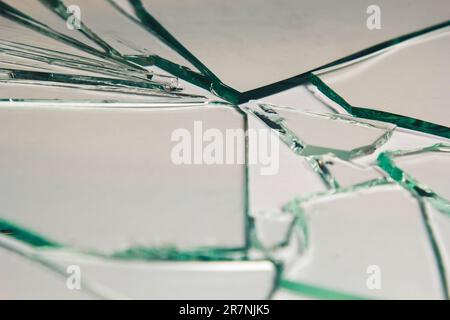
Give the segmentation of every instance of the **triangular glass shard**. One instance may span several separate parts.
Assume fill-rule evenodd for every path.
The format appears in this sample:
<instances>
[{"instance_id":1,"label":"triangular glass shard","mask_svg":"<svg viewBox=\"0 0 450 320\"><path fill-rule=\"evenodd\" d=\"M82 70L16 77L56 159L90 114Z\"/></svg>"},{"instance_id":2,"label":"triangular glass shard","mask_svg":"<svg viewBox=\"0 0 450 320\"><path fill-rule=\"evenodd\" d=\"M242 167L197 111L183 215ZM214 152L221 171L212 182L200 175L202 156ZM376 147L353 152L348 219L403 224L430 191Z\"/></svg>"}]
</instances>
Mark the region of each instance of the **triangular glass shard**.
<instances>
[{"instance_id":1,"label":"triangular glass shard","mask_svg":"<svg viewBox=\"0 0 450 320\"><path fill-rule=\"evenodd\" d=\"M135 246L156 247L167 245L182 248L208 247L213 248L242 249L247 246L246 189L245 184L246 174L245 163L200 165L203 155L195 150L181 150L191 138L193 143L202 143L202 134L212 128L222 134L231 129L243 130L246 116L232 106L200 104L183 107L177 104L154 108L107 108L71 106L69 102L64 106L0 106L1 128L0 191L2 198L0 218L64 245L85 249L110 252ZM235 143L236 153L245 153L245 140Z\"/></svg>"},{"instance_id":2,"label":"triangular glass shard","mask_svg":"<svg viewBox=\"0 0 450 320\"><path fill-rule=\"evenodd\" d=\"M383 53L371 58L345 66L339 69L317 74L318 78L313 77L313 82L323 94L355 116L391 122L403 127L450 138L450 94L447 86L450 66L448 56L450 37L450 27L405 42L391 48Z\"/></svg>"},{"instance_id":3,"label":"triangular glass shard","mask_svg":"<svg viewBox=\"0 0 450 320\"><path fill-rule=\"evenodd\" d=\"M395 126L390 124L385 124L380 122L360 119L348 116L333 114L319 114L304 112L293 109L265 104L256 104L250 104L248 109L270 127L279 133L281 138L294 152L305 156L326 154L331 153L343 159L348 159L370 153L389 139Z\"/></svg>"},{"instance_id":4,"label":"triangular glass shard","mask_svg":"<svg viewBox=\"0 0 450 320\"><path fill-rule=\"evenodd\" d=\"M450 181L448 178L450 175L450 145L442 143L418 150L401 151L388 151L380 154L378 158L378 164L384 170L395 180L407 189L424 198L430 200L433 205L439 210L450 215Z\"/></svg>"},{"instance_id":5,"label":"triangular glass shard","mask_svg":"<svg viewBox=\"0 0 450 320\"><path fill-rule=\"evenodd\" d=\"M367 26L373 10L373 1L349 0L344 4L340 2L299 0L287 0L276 2L252 0L237 4L232 2L194 0L173 2L148 0L131 1L137 7L147 12L165 27L164 32L173 36L225 84L240 92L263 91L276 82L279 89L296 83L296 76L346 57L351 60L353 54L359 53L363 50L370 52L401 40L395 38L448 21L448 1L419 2L411 0L397 1L378 1L376 6L382 16L382 27L374 30ZM278 83L284 80L289 83Z\"/></svg>"},{"instance_id":6,"label":"triangular glass shard","mask_svg":"<svg viewBox=\"0 0 450 320\"><path fill-rule=\"evenodd\" d=\"M301 212L307 224L308 236L308 250L291 268L287 269L282 277L281 288L308 297L323 299L332 298L342 298L421 299L442 299L446 297L442 277L436 258L434 247L430 242L426 227L418 201L399 186L386 185L343 194L313 199L305 202L299 201L293 204L295 214ZM379 287L369 276L377 272L381 274L382 283Z\"/></svg>"}]
</instances>

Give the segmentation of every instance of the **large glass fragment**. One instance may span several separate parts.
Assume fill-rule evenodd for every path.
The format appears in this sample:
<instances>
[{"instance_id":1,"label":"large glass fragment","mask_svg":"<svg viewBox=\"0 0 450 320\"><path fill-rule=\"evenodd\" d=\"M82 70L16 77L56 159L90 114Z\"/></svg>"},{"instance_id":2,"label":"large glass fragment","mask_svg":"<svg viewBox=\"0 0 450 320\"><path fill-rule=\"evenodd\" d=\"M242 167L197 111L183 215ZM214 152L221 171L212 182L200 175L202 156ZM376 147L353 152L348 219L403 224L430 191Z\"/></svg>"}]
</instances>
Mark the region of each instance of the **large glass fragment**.
<instances>
[{"instance_id":1,"label":"large glass fragment","mask_svg":"<svg viewBox=\"0 0 450 320\"><path fill-rule=\"evenodd\" d=\"M9 8L15 9L24 16L23 21L35 20L54 31L61 33L69 37L77 39L81 43L87 46L93 47L104 52L109 55L117 56L124 55L137 55L150 56L155 54L178 64L195 69L184 59L174 51L169 48L154 35L128 16L112 1L103 0L94 2L81 0L71 1L53 0L43 0L39 1L28 0L24 1L4 1L10 6L4 6L4 11L10 12ZM67 27L74 12L74 7L80 13L78 26Z\"/></svg>"},{"instance_id":2,"label":"large glass fragment","mask_svg":"<svg viewBox=\"0 0 450 320\"><path fill-rule=\"evenodd\" d=\"M248 110L258 117L263 122L280 134L281 139L296 153L305 156L326 154L331 153L343 159L348 159L370 153L388 140L395 126L375 121L368 121L348 116L333 114L318 114L306 112L302 112L294 109L264 104L250 104Z\"/></svg>"},{"instance_id":3,"label":"large glass fragment","mask_svg":"<svg viewBox=\"0 0 450 320\"><path fill-rule=\"evenodd\" d=\"M305 222L308 236L308 251L300 257L294 266L284 271L280 285L282 289L302 296L322 299L333 298L430 299L440 299L448 297L444 282L446 276L441 273L439 261L440 253L434 251L420 205L417 200L399 187L386 185L358 191L294 202L289 209L297 215L301 214ZM376 273L380 274L380 287L372 276Z\"/></svg>"},{"instance_id":4,"label":"large glass fragment","mask_svg":"<svg viewBox=\"0 0 450 320\"><path fill-rule=\"evenodd\" d=\"M107 108L72 106L5 106L0 108L2 123L0 127L0 199L0 218L65 245L100 251L113 251L134 246L152 247L173 246L182 248L205 247L236 249L246 247L246 174L245 163L224 164L203 162L203 154L197 150L209 144L202 135L212 133L225 136L226 130L243 130L245 121L244 115L232 107L223 105L171 106L152 108L129 108L125 107ZM244 135L234 145L236 154L245 152ZM180 159L188 161L180 164Z\"/></svg>"},{"instance_id":5,"label":"large glass fragment","mask_svg":"<svg viewBox=\"0 0 450 320\"><path fill-rule=\"evenodd\" d=\"M417 150L401 151L389 151L381 153L378 158L379 166L387 172L392 178L411 191L419 196L427 199L440 210L450 215L450 182L449 178L450 174L450 144L440 143L432 146Z\"/></svg>"},{"instance_id":6,"label":"large glass fragment","mask_svg":"<svg viewBox=\"0 0 450 320\"><path fill-rule=\"evenodd\" d=\"M356 116L390 122L406 128L450 138L450 112L448 82L450 68L448 54L450 47L450 28L447 28L413 39L393 47L381 54L338 69L323 73L317 72L318 78L313 76L312 81L322 93L350 113Z\"/></svg>"}]
</instances>

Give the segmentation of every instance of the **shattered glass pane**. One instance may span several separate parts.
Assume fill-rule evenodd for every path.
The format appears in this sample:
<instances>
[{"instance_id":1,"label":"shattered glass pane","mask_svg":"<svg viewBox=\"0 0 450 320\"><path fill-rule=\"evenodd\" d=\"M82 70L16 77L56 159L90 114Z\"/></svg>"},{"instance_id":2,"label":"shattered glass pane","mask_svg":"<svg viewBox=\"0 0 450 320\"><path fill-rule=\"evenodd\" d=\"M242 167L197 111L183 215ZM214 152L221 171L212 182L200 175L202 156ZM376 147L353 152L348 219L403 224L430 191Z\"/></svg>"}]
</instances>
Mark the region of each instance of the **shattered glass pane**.
<instances>
[{"instance_id":1,"label":"shattered glass pane","mask_svg":"<svg viewBox=\"0 0 450 320\"><path fill-rule=\"evenodd\" d=\"M347 111L356 116L381 120L395 123L403 127L434 134L450 138L450 108L449 103L450 99L447 80L450 68L448 56L450 40L450 28L446 28L400 44L373 57L324 73L319 73L315 83L324 94Z\"/></svg>"},{"instance_id":2,"label":"shattered glass pane","mask_svg":"<svg viewBox=\"0 0 450 320\"><path fill-rule=\"evenodd\" d=\"M81 291L77 290L67 290L66 284L63 277L55 270L46 266L38 261L33 261L27 258L24 254L26 252L20 252L17 246L12 245L10 240L0 234L0 258L1 264L0 281L1 285L0 296L0 300L6 300L47 299L94 299L99 297L92 294L86 290Z\"/></svg>"}]
</instances>

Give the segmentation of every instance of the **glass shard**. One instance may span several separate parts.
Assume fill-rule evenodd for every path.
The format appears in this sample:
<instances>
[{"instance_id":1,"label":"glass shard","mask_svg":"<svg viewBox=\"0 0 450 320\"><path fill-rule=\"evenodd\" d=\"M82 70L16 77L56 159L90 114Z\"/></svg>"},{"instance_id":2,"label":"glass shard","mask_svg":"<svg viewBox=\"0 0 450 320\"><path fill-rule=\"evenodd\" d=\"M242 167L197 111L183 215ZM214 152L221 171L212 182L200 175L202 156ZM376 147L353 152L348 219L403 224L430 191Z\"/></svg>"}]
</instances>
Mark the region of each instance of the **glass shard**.
<instances>
[{"instance_id":1,"label":"glass shard","mask_svg":"<svg viewBox=\"0 0 450 320\"><path fill-rule=\"evenodd\" d=\"M450 36L450 27L405 42L391 48L385 52L376 56L344 67L339 69L317 74L318 78L313 77L313 82L322 93L353 115L361 117L391 122L403 127L450 138L450 97L447 82L450 66L447 54L449 50Z\"/></svg>"},{"instance_id":2,"label":"glass shard","mask_svg":"<svg viewBox=\"0 0 450 320\"><path fill-rule=\"evenodd\" d=\"M370 153L389 139L395 126L374 121L368 121L347 116L332 114L318 114L302 112L293 109L265 104L252 104L247 109L280 134L282 140L296 153L305 156L326 154L331 153L343 159L348 159Z\"/></svg>"},{"instance_id":3,"label":"glass shard","mask_svg":"<svg viewBox=\"0 0 450 320\"><path fill-rule=\"evenodd\" d=\"M382 171L373 166L361 166L350 161L346 161L332 155L322 155L324 156L312 157L311 162L316 164L315 167L319 173L321 175L328 181L328 185L332 186L335 188L347 188L353 186L360 186L365 184L369 185L385 179L385 176Z\"/></svg>"}]
</instances>

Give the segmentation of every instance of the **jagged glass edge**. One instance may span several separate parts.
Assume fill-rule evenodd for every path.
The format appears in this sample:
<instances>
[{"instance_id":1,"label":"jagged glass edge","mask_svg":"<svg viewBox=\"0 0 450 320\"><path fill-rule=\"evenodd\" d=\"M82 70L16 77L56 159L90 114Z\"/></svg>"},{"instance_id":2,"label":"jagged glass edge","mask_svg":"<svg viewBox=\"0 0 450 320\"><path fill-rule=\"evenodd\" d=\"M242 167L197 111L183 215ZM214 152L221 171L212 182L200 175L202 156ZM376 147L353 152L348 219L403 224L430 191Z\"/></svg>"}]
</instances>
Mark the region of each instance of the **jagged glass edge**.
<instances>
[{"instance_id":1,"label":"jagged glass edge","mask_svg":"<svg viewBox=\"0 0 450 320\"><path fill-rule=\"evenodd\" d=\"M450 216L450 201L435 192L431 188L417 180L413 177L404 171L398 166L395 163L395 158L412 155L433 152L450 153L450 144L444 143L439 143L428 147L411 151L388 151L380 153L377 159L378 164L389 176L403 187L413 193L430 201L435 208L449 216Z\"/></svg>"}]
</instances>

